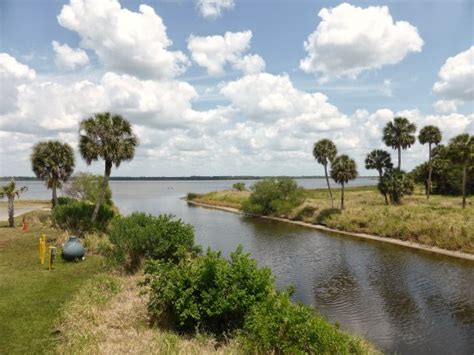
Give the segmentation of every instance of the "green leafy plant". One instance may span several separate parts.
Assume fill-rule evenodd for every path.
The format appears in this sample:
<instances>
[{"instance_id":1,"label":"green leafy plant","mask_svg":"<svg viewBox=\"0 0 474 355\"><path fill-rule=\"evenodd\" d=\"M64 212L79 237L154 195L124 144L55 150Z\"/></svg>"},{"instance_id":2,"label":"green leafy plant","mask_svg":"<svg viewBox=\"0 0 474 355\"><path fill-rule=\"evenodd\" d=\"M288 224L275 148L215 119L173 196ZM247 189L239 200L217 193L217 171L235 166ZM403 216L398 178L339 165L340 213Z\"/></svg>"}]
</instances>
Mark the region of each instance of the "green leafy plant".
<instances>
[{"instance_id":1,"label":"green leafy plant","mask_svg":"<svg viewBox=\"0 0 474 355\"><path fill-rule=\"evenodd\" d=\"M148 307L150 313L155 319L166 318L178 331L191 332L198 330L213 333L217 335L228 334L234 330L242 327L246 316L250 308L255 304L265 299L274 290L274 281L269 268L258 268L255 260L251 259L248 254L244 254L241 247L230 254L230 260L223 258L219 252L208 250L205 255L195 258L184 258L177 264L155 261L148 261L145 268L146 278L144 284L148 287L150 297Z\"/></svg>"},{"instance_id":2,"label":"green leafy plant","mask_svg":"<svg viewBox=\"0 0 474 355\"><path fill-rule=\"evenodd\" d=\"M115 214L113 208L107 205L103 205L100 207L97 219L93 223L90 218L95 206L89 202L74 200L63 204L60 203L52 209L52 215L53 222L62 229L80 236L84 236L85 233L96 231L105 231L109 223Z\"/></svg>"},{"instance_id":3,"label":"green leafy plant","mask_svg":"<svg viewBox=\"0 0 474 355\"><path fill-rule=\"evenodd\" d=\"M335 158L332 164L331 169L331 176L337 183L341 184L341 210L345 209L344 208L344 189L345 185L351 180L355 179L358 175L357 168L355 161L346 155L342 155Z\"/></svg>"},{"instance_id":4,"label":"green leafy plant","mask_svg":"<svg viewBox=\"0 0 474 355\"><path fill-rule=\"evenodd\" d=\"M276 213L280 215L288 215L292 209L299 205L303 202L304 198L302 189L298 187L296 183L293 179L285 177L280 178L269 178L256 182L251 188L252 192L248 199L242 205L242 209L248 213L260 215L268 215Z\"/></svg>"},{"instance_id":5,"label":"green leafy plant","mask_svg":"<svg viewBox=\"0 0 474 355\"><path fill-rule=\"evenodd\" d=\"M401 117L395 117L393 122L388 122L383 131L383 140L387 146L397 150L398 154L398 169L401 169L401 149L405 150L415 143L416 139L414 135L416 131L416 125L410 122L407 118Z\"/></svg>"},{"instance_id":6,"label":"green leafy plant","mask_svg":"<svg viewBox=\"0 0 474 355\"><path fill-rule=\"evenodd\" d=\"M376 149L368 154L365 160L365 168L369 170L370 169L378 170L377 171L379 175L379 183L384 172L389 170L393 168L393 165L391 161L391 156L387 151ZM388 206L388 198L386 194L384 194L385 201Z\"/></svg>"},{"instance_id":7,"label":"green leafy plant","mask_svg":"<svg viewBox=\"0 0 474 355\"><path fill-rule=\"evenodd\" d=\"M461 184L462 188L462 208L466 208L466 194L467 178L468 170L474 169L474 136L470 136L469 134L465 133L466 134L461 134L451 139L449 143L448 150L448 154L451 161L458 166L462 167L462 180Z\"/></svg>"},{"instance_id":8,"label":"green leafy plant","mask_svg":"<svg viewBox=\"0 0 474 355\"><path fill-rule=\"evenodd\" d=\"M425 144L428 143L429 147L428 173L428 176L426 184L426 192L427 198L428 200L432 190L432 146L433 144L437 145L441 142L442 136L440 129L436 126L428 125L421 129L418 137L421 144Z\"/></svg>"},{"instance_id":9,"label":"green leafy plant","mask_svg":"<svg viewBox=\"0 0 474 355\"><path fill-rule=\"evenodd\" d=\"M245 343L250 353L303 354L341 354L362 352L361 345L357 340L342 332L315 313L311 307L305 305L293 303L288 294L279 292L271 295L253 306L246 318L244 328Z\"/></svg>"},{"instance_id":10,"label":"green leafy plant","mask_svg":"<svg viewBox=\"0 0 474 355\"><path fill-rule=\"evenodd\" d=\"M392 169L394 170L387 171L382 177L378 185L378 189L380 190L382 194L387 194L392 204L401 204L403 196L412 194L414 190L414 181L412 176L399 169Z\"/></svg>"},{"instance_id":11,"label":"green leafy plant","mask_svg":"<svg viewBox=\"0 0 474 355\"><path fill-rule=\"evenodd\" d=\"M193 227L179 219L175 219L170 215L161 215L157 217L143 213L136 212L126 217L117 216L112 222L109 231L110 240L114 246L114 257L116 261L124 266L127 271L135 271L141 264L144 258L148 258L167 261L177 262L188 253L197 254L200 250L194 243L194 236Z\"/></svg>"}]
</instances>

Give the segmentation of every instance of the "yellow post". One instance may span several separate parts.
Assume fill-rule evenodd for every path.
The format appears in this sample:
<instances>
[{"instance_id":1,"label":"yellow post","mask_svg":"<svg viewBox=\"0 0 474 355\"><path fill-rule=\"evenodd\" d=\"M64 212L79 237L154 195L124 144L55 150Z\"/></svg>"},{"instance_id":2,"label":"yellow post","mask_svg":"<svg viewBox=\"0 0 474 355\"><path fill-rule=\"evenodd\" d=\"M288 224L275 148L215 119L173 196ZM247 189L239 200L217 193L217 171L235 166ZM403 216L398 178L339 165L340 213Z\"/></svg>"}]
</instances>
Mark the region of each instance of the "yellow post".
<instances>
[{"instance_id":1,"label":"yellow post","mask_svg":"<svg viewBox=\"0 0 474 355\"><path fill-rule=\"evenodd\" d=\"M40 237L39 242L39 254L40 262L43 266L45 260L46 246L46 237L43 233Z\"/></svg>"},{"instance_id":2,"label":"yellow post","mask_svg":"<svg viewBox=\"0 0 474 355\"><path fill-rule=\"evenodd\" d=\"M49 257L48 270L50 271L52 270L52 266L54 262L56 255L56 247L50 246L49 249Z\"/></svg>"}]
</instances>

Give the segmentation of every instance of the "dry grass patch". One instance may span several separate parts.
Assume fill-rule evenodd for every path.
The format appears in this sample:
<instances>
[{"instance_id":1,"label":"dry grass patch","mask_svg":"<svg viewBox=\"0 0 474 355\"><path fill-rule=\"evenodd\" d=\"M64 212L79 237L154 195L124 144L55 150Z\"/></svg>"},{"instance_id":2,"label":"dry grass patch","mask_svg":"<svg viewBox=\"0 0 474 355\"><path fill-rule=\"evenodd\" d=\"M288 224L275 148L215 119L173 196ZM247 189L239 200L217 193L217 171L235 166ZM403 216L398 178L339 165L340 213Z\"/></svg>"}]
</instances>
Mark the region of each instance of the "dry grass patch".
<instances>
[{"instance_id":1,"label":"dry grass patch","mask_svg":"<svg viewBox=\"0 0 474 355\"><path fill-rule=\"evenodd\" d=\"M250 191L244 191L224 190L226 191L212 192L207 194L201 195L196 195L198 196L192 200L196 202L212 205L215 205L234 208L240 209L243 201L247 200L250 195Z\"/></svg>"},{"instance_id":2,"label":"dry grass patch","mask_svg":"<svg viewBox=\"0 0 474 355\"><path fill-rule=\"evenodd\" d=\"M205 336L187 338L169 331L150 326L148 319L146 296L140 295L140 290L137 285L141 276L100 275L90 281L80 290L66 307L59 327L60 337L57 352L61 354L204 354L212 353L229 354L238 353L237 348L230 345L219 347L212 338Z\"/></svg>"}]
</instances>

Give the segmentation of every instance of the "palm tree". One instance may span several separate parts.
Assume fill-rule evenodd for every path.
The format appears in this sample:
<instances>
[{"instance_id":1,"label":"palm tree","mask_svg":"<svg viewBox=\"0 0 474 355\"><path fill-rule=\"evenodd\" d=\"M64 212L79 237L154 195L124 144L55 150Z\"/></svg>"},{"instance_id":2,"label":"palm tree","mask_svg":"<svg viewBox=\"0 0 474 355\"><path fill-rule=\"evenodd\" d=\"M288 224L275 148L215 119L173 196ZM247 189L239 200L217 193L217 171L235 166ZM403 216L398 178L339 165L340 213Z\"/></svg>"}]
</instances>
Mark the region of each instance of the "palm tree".
<instances>
[{"instance_id":1,"label":"palm tree","mask_svg":"<svg viewBox=\"0 0 474 355\"><path fill-rule=\"evenodd\" d=\"M129 161L133 159L138 140L132 129L130 122L120 115L105 112L103 113L98 113L93 116L86 119L81 122L79 132L80 136L79 149L82 156L88 164L101 158L105 161L105 172L102 186L92 217L93 223L96 219L108 184L113 164L117 169L123 161Z\"/></svg>"},{"instance_id":2,"label":"palm tree","mask_svg":"<svg viewBox=\"0 0 474 355\"><path fill-rule=\"evenodd\" d=\"M449 143L448 150L450 159L453 163L461 165L463 170L462 181L462 191L463 195L462 206L464 209L466 205L466 190L467 170L474 167L474 136L470 136L468 133L464 133L457 136L451 139Z\"/></svg>"},{"instance_id":3,"label":"palm tree","mask_svg":"<svg viewBox=\"0 0 474 355\"><path fill-rule=\"evenodd\" d=\"M401 150L409 148L416 140L414 134L416 130L416 126L407 119L403 117L396 117L393 122L388 122L383 131L383 140L387 146L391 147L398 150L398 169L401 169Z\"/></svg>"},{"instance_id":4,"label":"palm tree","mask_svg":"<svg viewBox=\"0 0 474 355\"><path fill-rule=\"evenodd\" d=\"M328 163L333 161L337 153L337 149L335 145L331 140L327 139L322 139L314 144L313 153L314 158L321 164L324 166L325 175L328 188L331 200L332 207L334 208L333 197L329 181L327 167Z\"/></svg>"},{"instance_id":5,"label":"palm tree","mask_svg":"<svg viewBox=\"0 0 474 355\"><path fill-rule=\"evenodd\" d=\"M67 182L71 176L75 165L74 158L74 153L72 148L69 144L56 141L44 141L36 144L33 148L31 158L32 170L39 179L46 181L46 185L48 189L52 189L52 196L53 204L57 205L58 201L57 194L57 188L61 188L63 182Z\"/></svg>"},{"instance_id":6,"label":"palm tree","mask_svg":"<svg viewBox=\"0 0 474 355\"><path fill-rule=\"evenodd\" d=\"M337 156L332 163L331 168L331 176L336 182L341 184L342 189L341 194L341 210L345 209L344 208L344 186L348 181L356 178L358 174L356 165L355 161L346 155Z\"/></svg>"},{"instance_id":7,"label":"palm tree","mask_svg":"<svg viewBox=\"0 0 474 355\"><path fill-rule=\"evenodd\" d=\"M365 169L374 169L378 171L379 175L379 184L381 180L384 172L393 168L390 154L386 151L382 150L374 150L368 154L365 160ZM388 201L387 194L383 193L385 201L388 206Z\"/></svg>"},{"instance_id":8,"label":"palm tree","mask_svg":"<svg viewBox=\"0 0 474 355\"><path fill-rule=\"evenodd\" d=\"M431 125L423 127L420 131L418 138L421 144L429 143L429 170L428 174L427 187L426 191L427 199L429 199L432 188L432 183L431 179L432 175L432 144L438 145L441 142L442 136L440 129L438 127Z\"/></svg>"},{"instance_id":9,"label":"palm tree","mask_svg":"<svg viewBox=\"0 0 474 355\"><path fill-rule=\"evenodd\" d=\"M20 194L28 190L28 189L25 185L17 190L15 180L11 179L10 183L1 187L0 190L0 198L7 197L8 201L8 217L9 227L14 227L14 199L20 197Z\"/></svg>"}]
</instances>

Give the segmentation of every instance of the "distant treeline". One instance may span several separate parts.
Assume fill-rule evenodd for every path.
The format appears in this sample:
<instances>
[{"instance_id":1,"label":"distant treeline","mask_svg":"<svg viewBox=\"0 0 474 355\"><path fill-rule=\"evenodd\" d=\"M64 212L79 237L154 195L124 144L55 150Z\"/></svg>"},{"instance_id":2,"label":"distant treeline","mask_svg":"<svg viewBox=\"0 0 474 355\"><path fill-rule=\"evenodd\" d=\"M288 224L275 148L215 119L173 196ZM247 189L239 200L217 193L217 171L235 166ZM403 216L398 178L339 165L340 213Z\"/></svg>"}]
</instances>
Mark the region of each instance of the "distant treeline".
<instances>
[{"instance_id":1,"label":"distant treeline","mask_svg":"<svg viewBox=\"0 0 474 355\"><path fill-rule=\"evenodd\" d=\"M170 177L163 177L143 176L139 177L121 176L111 176L109 180L116 181L192 181L215 180L256 180L273 177L288 177L296 179L323 179L325 176L208 176ZM25 176L13 176L14 180L19 181L38 181L37 177ZM0 177L0 181L8 181L13 177L9 176L10 177ZM376 177L370 176L361 176L361 178L372 178L376 179Z\"/></svg>"}]
</instances>

